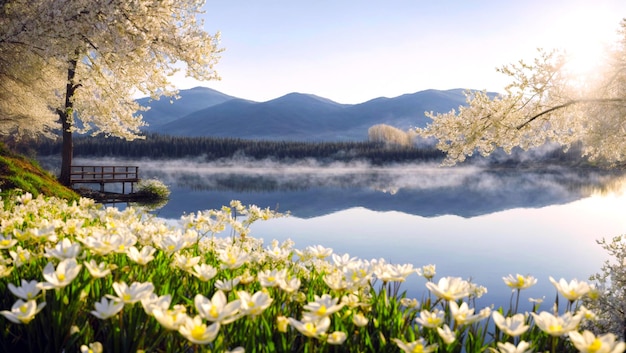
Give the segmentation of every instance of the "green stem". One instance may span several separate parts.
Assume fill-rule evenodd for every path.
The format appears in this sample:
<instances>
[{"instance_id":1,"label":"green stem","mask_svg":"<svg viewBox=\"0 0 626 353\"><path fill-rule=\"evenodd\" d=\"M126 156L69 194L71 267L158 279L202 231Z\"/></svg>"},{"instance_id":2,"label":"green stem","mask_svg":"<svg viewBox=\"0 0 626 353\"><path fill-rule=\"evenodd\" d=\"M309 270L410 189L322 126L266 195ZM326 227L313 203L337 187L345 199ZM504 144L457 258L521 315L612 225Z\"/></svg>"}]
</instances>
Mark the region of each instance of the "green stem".
<instances>
[{"instance_id":1,"label":"green stem","mask_svg":"<svg viewBox=\"0 0 626 353\"><path fill-rule=\"evenodd\" d=\"M518 313L518 309L519 303L520 293L521 289L518 288L517 291L517 296L516 300L515 309L513 314L514 314Z\"/></svg>"}]
</instances>

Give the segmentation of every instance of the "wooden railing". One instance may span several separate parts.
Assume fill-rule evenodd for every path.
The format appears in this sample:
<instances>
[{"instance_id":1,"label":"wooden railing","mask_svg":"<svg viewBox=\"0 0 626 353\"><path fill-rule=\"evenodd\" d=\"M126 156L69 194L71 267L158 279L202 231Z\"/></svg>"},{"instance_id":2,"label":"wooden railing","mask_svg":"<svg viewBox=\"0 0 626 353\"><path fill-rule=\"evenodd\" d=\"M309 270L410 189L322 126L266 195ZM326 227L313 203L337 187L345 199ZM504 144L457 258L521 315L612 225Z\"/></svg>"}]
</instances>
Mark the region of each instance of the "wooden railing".
<instances>
[{"instance_id":1,"label":"wooden railing","mask_svg":"<svg viewBox=\"0 0 626 353\"><path fill-rule=\"evenodd\" d=\"M95 183L100 184L101 192L104 192L104 185L110 183L122 183L122 193L125 194L125 183L131 183L131 193L133 192L134 184L139 181L139 166L72 166L70 174L70 185L81 183Z\"/></svg>"}]
</instances>

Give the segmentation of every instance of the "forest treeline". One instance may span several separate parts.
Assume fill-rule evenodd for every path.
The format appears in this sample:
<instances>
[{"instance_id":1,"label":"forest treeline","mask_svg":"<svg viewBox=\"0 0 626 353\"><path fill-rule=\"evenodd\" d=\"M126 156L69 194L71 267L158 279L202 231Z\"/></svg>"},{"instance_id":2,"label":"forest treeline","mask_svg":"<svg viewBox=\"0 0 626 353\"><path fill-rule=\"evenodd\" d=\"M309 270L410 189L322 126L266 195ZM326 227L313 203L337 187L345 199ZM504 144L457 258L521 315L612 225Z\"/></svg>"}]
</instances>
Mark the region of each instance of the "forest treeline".
<instances>
[{"instance_id":1,"label":"forest treeline","mask_svg":"<svg viewBox=\"0 0 626 353\"><path fill-rule=\"evenodd\" d=\"M238 157L245 157L258 160L270 158L281 161L292 161L310 158L323 162L363 160L378 165L389 163L412 162L442 162L446 154L432 146L401 145L376 141L322 142L251 140L235 138L174 136L158 134L148 134L145 139L129 141L117 138L93 137L74 137L74 157L111 157L159 159L202 158L208 161ZM14 149L31 157L57 155L61 153L62 144L60 140L40 139L14 144ZM532 163L551 163L573 165L585 163L575 147L566 153L559 149L551 150L540 155L535 154L532 159ZM494 164L511 166L528 163L528 158L519 158L522 152L509 156L492 157L488 160Z\"/></svg>"},{"instance_id":2,"label":"forest treeline","mask_svg":"<svg viewBox=\"0 0 626 353\"><path fill-rule=\"evenodd\" d=\"M259 160L269 158L288 161L311 158L323 161L340 161L363 160L376 164L410 161L438 161L443 159L444 154L433 146L421 148L410 146L402 146L377 142L311 142L289 141L249 140L234 138L198 137L187 137L156 134L148 134L145 139L130 141L115 138L93 137L75 137L74 142L74 157L111 157L169 159L201 157L208 161L241 156ZM31 141L28 145L30 155L35 154L41 156L61 154L61 142L52 140Z\"/></svg>"}]
</instances>

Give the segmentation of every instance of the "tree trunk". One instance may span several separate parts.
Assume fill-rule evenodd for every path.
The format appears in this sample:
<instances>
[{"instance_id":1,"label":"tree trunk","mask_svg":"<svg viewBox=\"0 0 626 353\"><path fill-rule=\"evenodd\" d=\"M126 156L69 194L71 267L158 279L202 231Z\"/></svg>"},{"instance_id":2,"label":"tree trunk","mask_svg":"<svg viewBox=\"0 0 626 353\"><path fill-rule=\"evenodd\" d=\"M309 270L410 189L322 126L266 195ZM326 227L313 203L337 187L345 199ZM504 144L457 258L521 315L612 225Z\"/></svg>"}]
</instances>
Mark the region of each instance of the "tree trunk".
<instances>
[{"instance_id":1,"label":"tree trunk","mask_svg":"<svg viewBox=\"0 0 626 353\"><path fill-rule=\"evenodd\" d=\"M68 73L66 89L65 106L63 110L59 109L58 112L62 127L62 151L61 156L62 160L61 165L61 170L59 180L60 183L66 186L70 187L70 181L73 153L73 140L72 131L74 114L73 111L73 97L75 92L78 87L75 83L75 72L77 63L77 59L74 58L69 61Z\"/></svg>"}]
</instances>

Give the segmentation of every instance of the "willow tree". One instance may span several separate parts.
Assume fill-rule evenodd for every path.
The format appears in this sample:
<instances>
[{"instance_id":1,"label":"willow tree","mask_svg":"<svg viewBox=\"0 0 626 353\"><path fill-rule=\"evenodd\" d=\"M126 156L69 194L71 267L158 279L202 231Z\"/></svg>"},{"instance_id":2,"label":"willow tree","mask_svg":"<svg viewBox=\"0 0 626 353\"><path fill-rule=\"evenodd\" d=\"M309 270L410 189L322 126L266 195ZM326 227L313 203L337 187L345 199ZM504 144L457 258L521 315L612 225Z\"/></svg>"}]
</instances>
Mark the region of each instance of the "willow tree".
<instances>
[{"instance_id":1,"label":"willow tree","mask_svg":"<svg viewBox=\"0 0 626 353\"><path fill-rule=\"evenodd\" d=\"M467 105L443 114L426 113L433 120L425 129L417 130L422 135L435 137L438 141L438 148L447 152L447 162L451 164L463 161L476 152L487 156L499 147L509 152L516 146L526 149L550 143L557 143L567 148L576 142L582 144L582 154L593 160L611 165L620 164L626 162L626 19L620 25L620 39L612 48L607 48L606 61L588 76L581 76L570 67L568 55L561 51L539 51L539 55L532 63L520 62L500 68L500 72L510 77L511 81L504 93L492 99L486 92L472 92L467 94Z\"/></svg>"},{"instance_id":2,"label":"willow tree","mask_svg":"<svg viewBox=\"0 0 626 353\"><path fill-rule=\"evenodd\" d=\"M202 22L198 18L205 0L6 0L0 6L0 77L11 77L10 85L0 85L0 96L7 108L0 106L0 115L14 117L2 131L17 131L37 122L29 129L43 131L53 128L53 123L41 111L42 106L55 114L61 128L63 139L62 161L60 179L63 184L69 184L72 159L72 133L77 132L115 136L130 140L141 137L140 128L144 123L138 111L142 109L134 99L138 94L149 95L157 100L162 95L175 95L176 91L168 79L179 70L185 69L188 76L201 80L217 79L214 66L219 58L219 34L211 35L204 30ZM13 90L16 84L26 90Z\"/></svg>"},{"instance_id":3,"label":"willow tree","mask_svg":"<svg viewBox=\"0 0 626 353\"><path fill-rule=\"evenodd\" d=\"M413 138L411 130L408 132L398 128L385 124L377 124L368 128L368 141L375 142L381 142L386 144L404 146L411 146Z\"/></svg>"}]
</instances>

